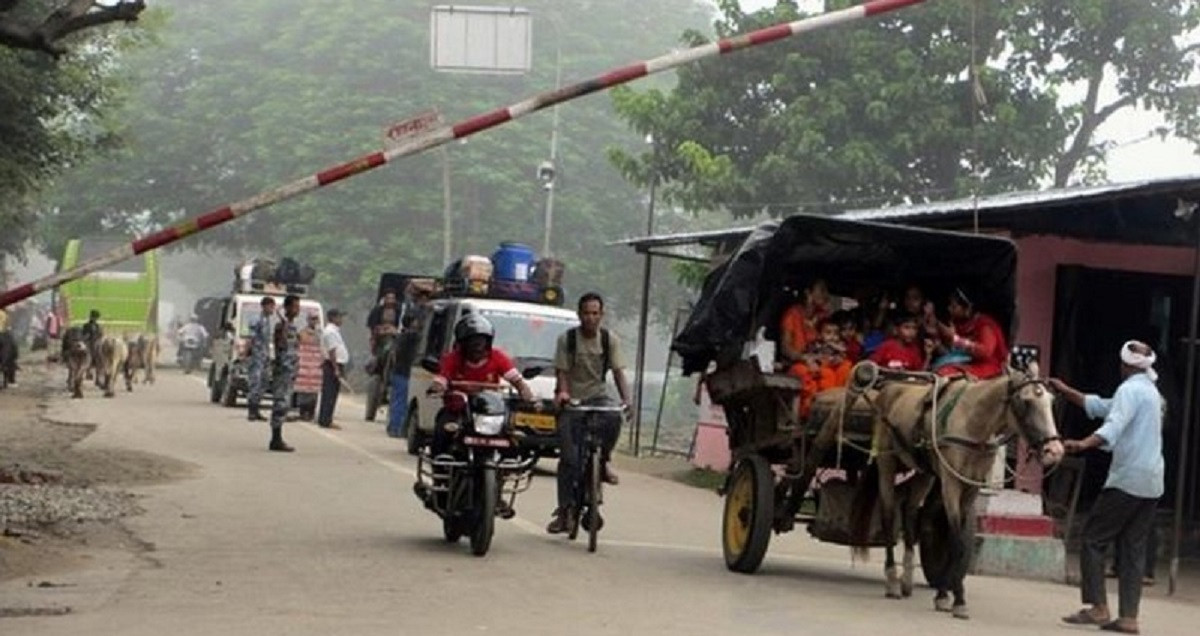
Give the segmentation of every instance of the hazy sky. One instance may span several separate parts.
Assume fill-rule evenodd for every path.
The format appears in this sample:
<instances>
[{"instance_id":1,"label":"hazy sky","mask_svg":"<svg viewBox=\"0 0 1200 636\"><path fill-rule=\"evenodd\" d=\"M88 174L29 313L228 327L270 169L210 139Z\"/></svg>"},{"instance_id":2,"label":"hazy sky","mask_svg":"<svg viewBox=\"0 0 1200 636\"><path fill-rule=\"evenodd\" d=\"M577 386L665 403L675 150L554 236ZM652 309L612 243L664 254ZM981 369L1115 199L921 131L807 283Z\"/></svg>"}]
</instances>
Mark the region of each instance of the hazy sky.
<instances>
[{"instance_id":1,"label":"hazy sky","mask_svg":"<svg viewBox=\"0 0 1200 636\"><path fill-rule=\"evenodd\" d=\"M1112 116L1097 132L1097 140L1108 141L1123 144L1109 152L1107 162L1109 178L1115 182L1155 178L1164 178L1183 175L1200 175L1200 156L1194 155L1191 143L1170 136L1164 141L1157 137L1133 143L1128 143L1143 138L1162 123L1162 119L1152 112L1130 109L1126 109ZM743 10L751 11L775 4L775 0L742 0ZM1083 96L1081 89L1073 93L1067 93L1067 97L1073 99ZM821 8L818 1L816 8Z\"/></svg>"}]
</instances>

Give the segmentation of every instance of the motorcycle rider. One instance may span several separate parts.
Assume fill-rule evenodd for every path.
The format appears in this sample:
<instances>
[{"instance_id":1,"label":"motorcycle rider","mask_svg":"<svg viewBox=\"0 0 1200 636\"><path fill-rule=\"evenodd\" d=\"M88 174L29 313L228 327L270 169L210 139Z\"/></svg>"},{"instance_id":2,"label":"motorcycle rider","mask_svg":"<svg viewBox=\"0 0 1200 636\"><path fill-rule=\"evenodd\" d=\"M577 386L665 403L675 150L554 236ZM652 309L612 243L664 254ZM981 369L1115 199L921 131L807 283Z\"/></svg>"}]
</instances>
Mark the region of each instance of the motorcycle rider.
<instances>
[{"instance_id":1,"label":"motorcycle rider","mask_svg":"<svg viewBox=\"0 0 1200 636\"><path fill-rule=\"evenodd\" d=\"M187 349L194 349L194 352L187 355L203 356L204 344L208 340L209 334L206 328L200 323L197 315L193 314L189 317L189 322L178 330L177 339L181 356ZM190 361L184 362L184 370L185 374L191 373L192 365Z\"/></svg>"},{"instance_id":2,"label":"motorcycle rider","mask_svg":"<svg viewBox=\"0 0 1200 636\"><path fill-rule=\"evenodd\" d=\"M270 296L265 296L260 300L261 316L250 325L251 338L247 373L248 389L248 421L267 421L259 409L266 378L267 365L269 361L270 345L274 330L276 300Z\"/></svg>"},{"instance_id":3,"label":"motorcycle rider","mask_svg":"<svg viewBox=\"0 0 1200 636\"><path fill-rule=\"evenodd\" d=\"M460 318L454 327L455 347L443 356L429 392L434 395L444 393L450 384L456 381L496 384L502 379L516 388L522 400L533 403L536 398L529 384L523 377L507 354L500 349L492 346L495 333L493 325L482 315L471 313ZM444 425L451 420L451 416L439 413L437 418L430 452L434 456L448 452L452 441L452 436L445 431ZM510 518L515 513L501 500L498 511L503 518ZM468 386L465 392L472 392Z\"/></svg>"}]
</instances>

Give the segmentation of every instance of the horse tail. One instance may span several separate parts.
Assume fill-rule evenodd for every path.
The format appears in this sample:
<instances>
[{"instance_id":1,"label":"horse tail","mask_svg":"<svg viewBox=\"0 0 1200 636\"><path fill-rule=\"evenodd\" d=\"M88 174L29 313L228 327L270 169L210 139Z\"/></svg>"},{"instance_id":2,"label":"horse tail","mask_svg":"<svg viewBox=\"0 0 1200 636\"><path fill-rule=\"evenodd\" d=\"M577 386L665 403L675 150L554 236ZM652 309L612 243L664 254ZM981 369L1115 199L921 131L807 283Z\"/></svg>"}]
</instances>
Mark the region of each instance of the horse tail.
<instances>
[{"instance_id":1,"label":"horse tail","mask_svg":"<svg viewBox=\"0 0 1200 636\"><path fill-rule=\"evenodd\" d=\"M855 552L856 556L867 551L866 546L870 544L873 514L880 496L879 482L880 476L878 462L871 462L863 473L851 505L849 520L851 545L856 547Z\"/></svg>"}]
</instances>

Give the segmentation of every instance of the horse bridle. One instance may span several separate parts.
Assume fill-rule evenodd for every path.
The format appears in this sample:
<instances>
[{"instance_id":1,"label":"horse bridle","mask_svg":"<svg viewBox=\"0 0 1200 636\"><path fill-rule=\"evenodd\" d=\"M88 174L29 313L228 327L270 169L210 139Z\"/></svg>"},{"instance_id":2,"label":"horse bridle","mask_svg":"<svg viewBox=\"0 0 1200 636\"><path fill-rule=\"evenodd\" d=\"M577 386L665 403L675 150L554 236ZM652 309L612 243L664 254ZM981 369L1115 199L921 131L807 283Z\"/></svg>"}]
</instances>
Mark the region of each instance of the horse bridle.
<instances>
[{"instance_id":1,"label":"horse bridle","mask_svg":"<svg viewBox=\"0 0 1200 636\"><path fill-rule=\"evenodd\" d=\"M1040 391L1052 392L1048 382L1040 378L1027 374L1022 381L1014 382L1015 377L1010 374L1007 399L1013 412L1017 417L1021 427L1026 428L1028 408L1024 401L1018 398L1019 393L1029 386L1036 386ZM1031 431L1025 430L1026 434L1030 436L1031 447L1036 447L1036 452L1042 452L1049 443L1062 441L1061 436L1056 435L1036 440L1030 435ZM1030 448L1031 454L1035 452L1034 448Z\"/></svg>"}]
</instances>

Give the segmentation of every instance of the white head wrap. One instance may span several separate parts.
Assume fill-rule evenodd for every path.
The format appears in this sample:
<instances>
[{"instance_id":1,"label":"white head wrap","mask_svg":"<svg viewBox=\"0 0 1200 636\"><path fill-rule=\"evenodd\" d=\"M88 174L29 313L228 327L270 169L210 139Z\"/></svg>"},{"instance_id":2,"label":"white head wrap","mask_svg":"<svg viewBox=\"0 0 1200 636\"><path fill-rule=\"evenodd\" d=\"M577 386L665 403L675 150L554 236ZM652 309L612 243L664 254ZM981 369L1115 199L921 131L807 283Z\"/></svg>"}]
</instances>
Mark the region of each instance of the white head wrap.
<instances>
[{"instance_id":1,"label":"white head wrap","mask_svg":"<svg viewBox=\"0 0 1200 636\"><path fill-rule=\"evenodd\" d=\"M1152 349L1149 354L1145 355L1138 353L1133 349L1133 345L1142 343L1132 340L1127 342L1122 346L1120 354L1121 361L1127 365L1144 371L1151 381L1157 381L1158 375L1153 367L1156 361L1156 355Z\"/></svg>"}]
</instances>

